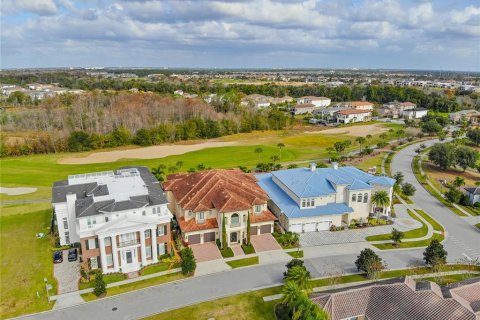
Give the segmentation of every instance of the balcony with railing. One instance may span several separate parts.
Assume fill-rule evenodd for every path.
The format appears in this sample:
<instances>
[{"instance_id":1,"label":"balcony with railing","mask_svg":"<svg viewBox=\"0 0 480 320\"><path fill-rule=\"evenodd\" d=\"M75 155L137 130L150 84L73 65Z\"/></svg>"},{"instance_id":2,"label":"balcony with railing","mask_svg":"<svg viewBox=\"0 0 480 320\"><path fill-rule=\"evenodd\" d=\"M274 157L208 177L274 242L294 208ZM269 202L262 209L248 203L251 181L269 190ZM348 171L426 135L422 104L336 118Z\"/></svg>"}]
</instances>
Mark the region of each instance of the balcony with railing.
<instances>
[{"instance_id":1,"label":"balcony with railing","mask_svg":"<svg viewBox=\"0 0 480 320\"><path fill-rule=\"evenodd\" d=\"M120 248L125 247L132 246L140 244L140 240L138 239L132 239L134 240L121 241L119 242L118 247Z\"/></svg>"}]
</instances>

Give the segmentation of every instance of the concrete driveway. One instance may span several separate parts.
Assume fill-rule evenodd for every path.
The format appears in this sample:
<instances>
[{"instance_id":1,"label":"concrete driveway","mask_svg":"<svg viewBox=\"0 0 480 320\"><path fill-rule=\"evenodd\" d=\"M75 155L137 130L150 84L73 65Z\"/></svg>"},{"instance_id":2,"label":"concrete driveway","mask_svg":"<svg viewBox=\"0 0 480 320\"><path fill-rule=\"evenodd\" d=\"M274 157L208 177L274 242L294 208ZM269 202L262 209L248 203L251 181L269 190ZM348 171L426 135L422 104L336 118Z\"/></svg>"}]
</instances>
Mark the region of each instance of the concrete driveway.
<instances>
[{"instance_id":1,"label":"concrete driveway","mask_svg":"<svg viewBox=\"0 0 480 320\"><path fill-rule=\"evenodd\" d=\"M255 235L251 236L251 242L257 253L260 252L277 250L281 250L282 248L281 247L276 240L272 235L273 234L262 234L260 235Z\"/></svg>"},{"instance_id":2,"label":"concrete driveway","mask_svg":"<svg viewBox=\"0 0 480 320\"><path fill-rule=\"evenodd\" d=\"M214 260L222 259L221 253L220 252L215 242L209 242L202 244L190 245L190 249L191 248L193 252L197 262L202 262Z\"/></svg>"},{"instance_id":3,"label":"concrete driveway","mask_svg":"<svg viewBox=\"0 0 480 320\"><path fill-rule=\"evenodd\" d=\"M58 284L58 294L62 294L79 290L78 289L78 282L80 278L80 265L79 260L71 262L68 261L68 250L63 250L63 263L54 264L54 276L57 280Z\"/></svg>"}]
</instances>

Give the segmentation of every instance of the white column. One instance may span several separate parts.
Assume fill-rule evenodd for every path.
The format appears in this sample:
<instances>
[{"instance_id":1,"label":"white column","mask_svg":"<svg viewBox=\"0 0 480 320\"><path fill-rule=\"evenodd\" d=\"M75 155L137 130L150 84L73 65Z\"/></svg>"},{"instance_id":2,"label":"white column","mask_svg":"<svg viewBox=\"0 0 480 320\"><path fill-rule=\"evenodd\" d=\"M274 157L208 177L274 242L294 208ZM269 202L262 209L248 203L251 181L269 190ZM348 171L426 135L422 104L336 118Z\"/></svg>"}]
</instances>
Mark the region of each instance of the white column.
<instances>
[{"instance_id":1,"label":"white column","mask_svg":"<svg viewBox=\"0 0 480 320\"><path fill-rule=\"evenodd\" d=\"M106 254L105 249L104 236L99 236L100 255L102 271L103 273L107 273L107 269Z\"/></svg>"},{"instance_id":2,"label":"white column","mask_svg":"<svg viewBox=\"0 0 480 320\"><path fill-rule=\"evenodd\" d=\"M157 229L156 227L151 229L151 239L152 253L152 257L153 263L154 263L158 262L157 243Z\"/></svg>"},{"instance_id":3,"label":"white column","mask_svg":"<svg viewBox=\"0 0 480 320\"><path fill-rule=\"evenodd\" d=\"M118 272L120 267L118 259L117 244L117 235L112 235L111 238L112 250L113 260L113 264L115 272Z\"/></svg>"},{"instance_id":4,"label":"white column","mask_svg":"<svg viewBox=\"0 0 480 320\"><path fill-rule=\"evenodd\" d=\"M141 256L142 266L146 266L147 262L146 258L146 254L145 237L145 231L143 230L139 230L140 234Z\"/></svg>"}]
</instances>

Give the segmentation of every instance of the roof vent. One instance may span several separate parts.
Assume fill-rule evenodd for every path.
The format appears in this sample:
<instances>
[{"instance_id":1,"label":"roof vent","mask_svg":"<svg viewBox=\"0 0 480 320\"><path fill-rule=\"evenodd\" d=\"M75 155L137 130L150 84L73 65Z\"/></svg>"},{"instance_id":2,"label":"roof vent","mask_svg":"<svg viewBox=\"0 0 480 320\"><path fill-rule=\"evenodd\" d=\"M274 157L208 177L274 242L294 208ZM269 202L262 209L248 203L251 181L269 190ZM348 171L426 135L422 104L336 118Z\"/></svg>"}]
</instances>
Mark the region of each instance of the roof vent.
<instances>
[{"instance_id":1,"label":"roof vent","mask_svg":"<svg viewBox=\"0 0 480 320\"><path fill-rule=\"evenodd\" d=\"M332 166L334 170L337 170L338 168L338 162L332 162Z\"/></svg>"},{"instance_id":2,"label":"roof vent","mask_svg":"<svg viewBox=\"0 0 480 320\"><path fill-rule=\"evenodd\" d=\"M316 171L316 163L310 163L310 171L312 172Z\"/></svg>"}]
</instances>

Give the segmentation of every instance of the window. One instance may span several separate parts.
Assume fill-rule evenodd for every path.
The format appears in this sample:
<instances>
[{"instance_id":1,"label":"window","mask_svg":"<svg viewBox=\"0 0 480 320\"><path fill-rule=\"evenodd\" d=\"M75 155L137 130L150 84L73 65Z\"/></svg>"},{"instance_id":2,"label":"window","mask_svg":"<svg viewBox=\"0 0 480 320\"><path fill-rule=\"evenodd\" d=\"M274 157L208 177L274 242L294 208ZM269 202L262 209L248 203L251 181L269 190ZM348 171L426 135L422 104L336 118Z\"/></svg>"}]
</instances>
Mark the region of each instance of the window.
<instances>
[{"instance_id":1,"label":"window","mask_svg":"<svg viewBox=\"0 0 480 320\"><path fill-rule=\"evenodd\" d=\"M87 227L90 228L92 227L92 223L91 218L88 218L87 221Z\"/></svg>"},{"instance_id":2,"label":"window","mask_svg":"<svg viewBox=\"0 0 480 320\"><path fill-rule=\"evenodd\" d=\"M246 220L246 216L244 213L243 218L243 222L246 223L247 219Z\"/></svg>"},{"instance_id":3,"label":"window","mask_svg":"<svg viewBox=\"0 0 480 320\"><path fill-rule=\"evenodd\" d=\"M257 213L261 212L262 208L262 206L260 205L256 205L255 208L255 212Z\"/></svg>"},{"instance_id":4,"label":"window","mask_svg":"<svg viewBox=\"0 0 480 320\"><path fill-rule=\"evenodd\" d=\"M130 232L132 233L128 233L120 235L120 241L123 242L133 241L136 240L136 232Z\"/></svg>"},{"instance_id":5,"label":"window","mask_svg":"<svg viewBox=\"0 0 480 320\"><path fill-rule=\"evenodd\" d=\"M363 202L366 203L368 202L368 195L366 192L364 195Z\"/></svg>"},{"instance_id":6,"label":"window","mask_svg":"<svg viewBox=\"0 0 480 320\"><path fill-rule=\"evenodd\" d=\"M311 199L311 207L314 207L315 205L315 199Z\"/></svg>"},{"instance_id":7,"label":"window","mask_svg":"<svg viewBox=\"0 0 480 320\"><path fill-rule=\"evenodd\" d=\"M362 194L358 194L357 202L362 202Z\"/></svg>"},{"instance_id":8,"label":"window","mask_svg":"<svg viewBox=\"0 0 480 320\"><path fill-rule=\"evenodd\" d=\"M63 225L65 230L68 230L68 221L66 217L64 218L63 219Z\"/></svg>"},{"instance_id":9,"label":"window","mask_svg":"<svg viewBox=\"0 0 480 320\"><path fill-rule=\"evenodd\" d=\"M99 266L98 265L97 257L94 257L90 258L90 268L93 269L98 269Z\"/></svg>"},{"instance_id":10,"label":"window","mask_svg":"<svg viewBox=\"0 0 480 320\"><path fill-rule=\"evenodd\" d=\"M162 225L164 226L158 226L157 229L157 236L160 236L167 235L168 231L167 230L167 225Z\"/></svg>"},{"instance_id":11,"label":"window","mask_svg":"<svg viewBox=\"0 0 480 320\"><path fill-rule=\"evenodd\" d=\"M65 240L66 244L70 244L69 232L67 230L65 233Z\"/></svg>"},{"instance_id":12,"label":"window","mask_svg":"<svg viewBox=\"0 0 480 320\"><path fill-rule=\"evenodd\" d=\"M166 245L165 243L161 243L157 245L158 247L158 255L164 255L166 252Z\"/></svg>"},{"instance_id":13,"label":"window","mask_svg":"<svg viewBox=\"0 0 480 320\"><path fill-rule=\"evenodd\" d=\"M109 219L106 215L105 217L105 222L108 222L109 220Z\"/></svg>"},{"instance_id":14,"label":"window","mask_svg":"<svg viewBox=\"0 0 480 320\"><path fill-rule=\"evenodd\" d=\"M234 224L238 224L240 223L239 219L239 215L236 213L234 213L231 217L231 223Z\"/></svg>"},{"instance_id":15,"label":"window","mask_svg":"<svg viewBox=\"0 0 480 320\"><path fill-rule=\"evenodd\" d=\"M152 247L150 246L148 246L144 249L146 249L146 258L151 258L152 256Z\"/></svg>"},{"instance_id":16,"label":"window","mask_svg":"<svg viewBox=\"0 0 480 320\"><path fill-rule=\"evenodd\" d=\"M302 202L301 207L306 207L306 200L304 199L302 199Z\"/></svg>"},{"instance_id":17,"label":"window","mask_svg":"<svg viewBox=\"0 0 480 320\"><path fill-rule=\"evenodd\" d=\"M152 208L152 214L155 214L155 208Z\"/></svg>"},{"instance_id":18,"label":"window","mask_svg":"<svg viewBox=\"0 0 480 320\"><path fill-rule=\"evenodd\" d=\"M160 209L162 208L158 207L157 208L157 213L160 213Z\"/></svg>"},{"instance_id":19,"label":"window","mask_svg":"<svg viewBox=\"0 0 480 320\"><path fill-rule=\"evenodd\" d=\"M356 202L356 194L352 194L352 199L351 200L352 202Z\"/></svg>"},{"instance_id":20,"label":"window","mask_svg":"<svg viewBox=\"0 0 480 320\"><path fill-rule=\"evenodd\" d=\"M88 250L92 249L96 249L98 247L97 244L97 240L96 238L94 239L88 239L86 243L87 244L87 248Z\"/></svg>"},{"instance_id":21,"label":"window","mask_svg":"<svg viewBox=\"0 0 480 320\"><path fill-rule=\"evenodd\" d=\"M107 267L109 267L113 266L113 254L108 254L107 253L106 258Z\"/></svg>"},{"instance_id":22,"label":"window","mask_svg":"<svg viewBox=\"0 0 480 320\"><path fill-rule=\"evenodd\" d=\"M146 231L145 229L145 238L151 238L151 229L147 229Z\"/></svg>"},{"instance_id":23,"label":"window","mask_svg":"<svg viewBox=\"0 0 480 320\"><path fill-rule=\"evenodd\" d=\"M104 241L106 247L107 246L111 246L111 237L106 237Z\"/></svg>"},{"instance_id":24,"label":"window","mask_svg":"<svg viewBox=\"0 0 480 320\"><path fill-rule=\"evenodd\" d=\"M205 217L204 212L199 212L198 215L198 220L199 222L203 222L205 219Z\"/></svg>"},{"instance_id":25,"label":"window","mask_svg":"<svg viewBox=\"0 0 480 320\"><path fill-rule=\"evenodd\" d=\"M146 211L144 209L142 212L143 217L144 216L146 215Z\"/></svg>"}]
</instances>

